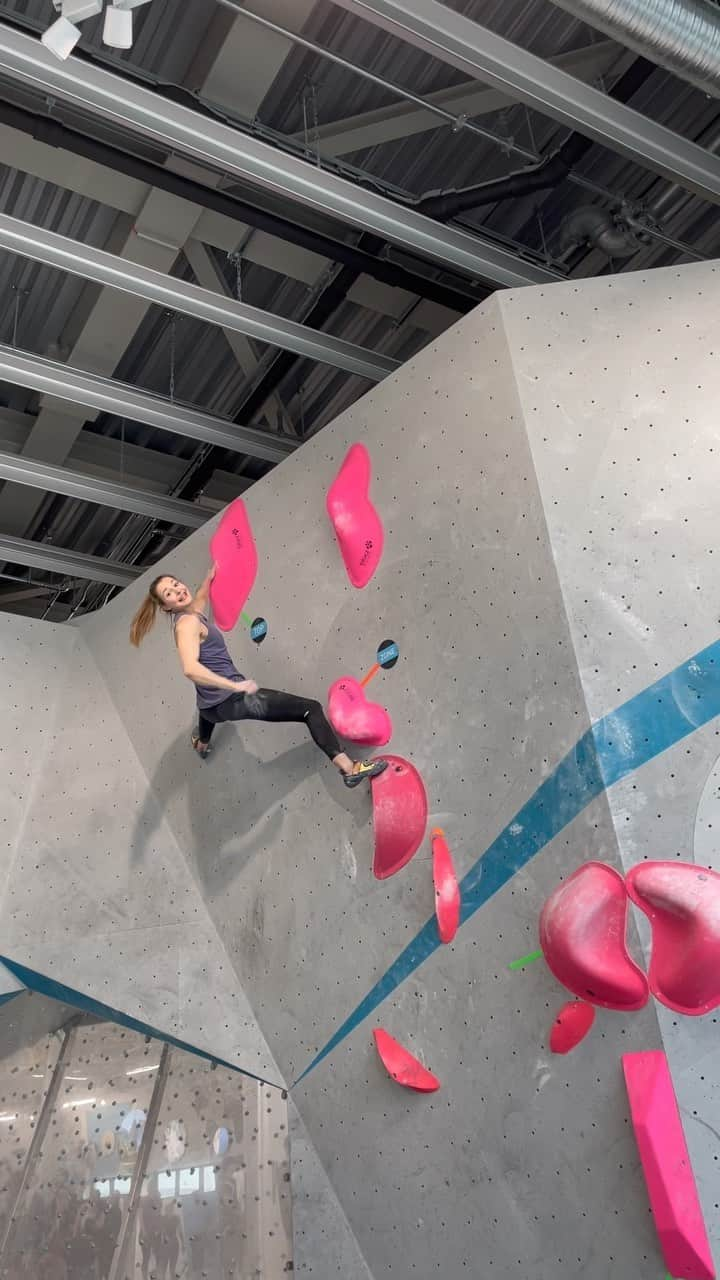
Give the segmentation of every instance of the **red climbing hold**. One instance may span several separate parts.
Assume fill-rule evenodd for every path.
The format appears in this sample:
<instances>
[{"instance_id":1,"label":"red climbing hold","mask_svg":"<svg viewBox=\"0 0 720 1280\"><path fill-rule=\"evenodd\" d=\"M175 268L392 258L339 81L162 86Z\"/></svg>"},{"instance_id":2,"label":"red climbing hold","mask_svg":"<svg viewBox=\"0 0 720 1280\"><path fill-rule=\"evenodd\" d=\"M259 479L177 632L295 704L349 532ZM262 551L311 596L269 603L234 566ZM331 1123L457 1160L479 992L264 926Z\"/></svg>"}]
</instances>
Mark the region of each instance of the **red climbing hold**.
<instances>
[{"instance_id":1,"label":"red climbing hold","mask_svg":"<svg viewBox=\"0 0 720 1280\"><path fill-rule=\"evenodd\" d=\"M388 768L371 781L375 846L373 872L376 878L385 879L396 873L409 862L423 841L427 823L427 799L423 781L415 767L405 759L392 755L382 755L388 763Z\"/></svg>"},{"instance_id":2,"label":"red climbing hold","mask_svg":"<svg viewBox=\"0 0 720 1280\"><path fill-rule=\"evenodd\" d=\"M606 864L592 861L581 866L550 895L543 908L540 919L540 942L548 965L556 978L575 995L603 1007L627 1011L643 1008L649 997L647 978L628 953L625 939L628 908L628 898L624 880L618 871Z\"/></svg>"},{"instance_id":3,"label":"red climbing hold","mask_svg":"<svg viewBox=\"0 0 720 1280\"><path fill-rule=\"evenodd\" d=\"M384 532L380 518L369 497L371 466L369 452L363 444L356 443L350 448L338 473L328 492L326 502L327 511L333 526L350 582L357 588L364 588L371 579L381 559L384 541Z\"/></svg>"},{"instance_id":4,"label":"red climbing hold","mask_svg":"<svg viewBox=\"0 0 720 1280\"><path fill-rule=\"evenodd\" d=\"M258 567L258 555L243 499L236 498L226 510L210 542L211 557L216 566L216 571L210 587L210 595L215 621L221 630L228 631L234 627L254 584Z\"/></svg>"},{"instance_id":5,"label":"red climbing hold","mask_svg":"<svg viewBox=\"0 0 720 1280\"><path fill-rule=\"evenodd\" d=\"M556 1018L551 1029L550 1038L550 1048L553 1053L560 1054L566 1054L576 1047L586 1036L594 1023L595 1011L592 1005L584 1001L570 1001L563 1006Z\"/></svg>"},{"instance_id":6,"label":"red climbing hold","mask_svg":"<svg viewBox=\"0 0 720 1280\"><path fill-rule=\"evenodd\" d=\"M433 1092L440 1088L440 1081L415 1057L383 1029L377 1028L373 1033L377 1051L387 1071L397 1083L420 1092Z\"/></svg>"},{"instance_id":7,"label":"red climbing hold","mask_svg":"<svg viewBox=\"0 0 720 1280\"><path fill-rule=\"evenodd\" d=\"M443 943L450 943L454 938L459 925L461 898L451 854L442 830L437 827L432 834L433 876L435 891L435 905L439 936Z\"/></svg>"},{"instance_id":8,"label":"red climbing hold","mask_svg":"<svg viewBox=\"0 0 720 1280\"><path fill-rule=\"evenodd\" d=\"M649 917L652 927L652 950L649 971L649 989L660 1002L679 1013L691 1016L701 1016L720 1006L720 873L694 864L671 862L648 861L637 865L627 874L627 887L630 898Z\"/></svg>"},{"instance_id":9,"label":"red climbing hold","mask_svg":"<svg viewBox=\"0 0 720 1280\"><path fill-rule=\"evenodd\" d=\"M389 713L380 704L369 701L362 686L355 678L346 676L334 682L328 692L328 718L338 734L350 741L367 746L383 746L389 742L392 735L392 724Z\"/></svg>"}]
</instances>

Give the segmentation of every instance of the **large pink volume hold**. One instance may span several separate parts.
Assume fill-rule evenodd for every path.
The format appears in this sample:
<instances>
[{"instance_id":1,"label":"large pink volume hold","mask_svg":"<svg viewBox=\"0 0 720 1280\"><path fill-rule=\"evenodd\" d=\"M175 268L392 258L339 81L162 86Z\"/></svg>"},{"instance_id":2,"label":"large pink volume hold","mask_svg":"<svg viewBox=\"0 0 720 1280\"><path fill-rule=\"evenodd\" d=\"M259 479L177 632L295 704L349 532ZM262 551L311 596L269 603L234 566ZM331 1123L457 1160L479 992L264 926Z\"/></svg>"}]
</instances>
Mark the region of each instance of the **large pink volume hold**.
<instances>
[{"instance_id":1,"label":"large pink volume hold","mask_svg":"<svg viewBox=\"0 0 720 1280\"><path fill-rule=\"evenodd\" d=\"M654 1219L667 1269L676 1280L715 1280L715 1271L684 1133L667 1060L662 1050L625 1054L622 1060L632 1119Z\"/></svg>"},{"instance_id":2,"label":"large pink volume hold","mask_svg":"<svg viewBox=\"0 0 720 1280\"><path fill-rule=\"evenodd\" d=\"M215 621L221 630L228 631L235 626L254 584L258 567L258 555L243 499L237 498L226 510L210 543L211 557L216 566L216 572L210 588L210 595Z\"/></svg>"},{"instance_id":3,"label":"large pink volume hold","mask_svg":"<svg viewBox=\"0 0 720 1280\"><path fill-rule=\"evenodd\" d=\"M720 874L692 863L649 861L636 865L628 874L626 882L630 898L649 917L652 927L652 949L649 976L650 990L659 1001L677 1012L690 1016L702 1016L720 1006Z\"/></svg>"},{"instance_id":4,"label":"large pink volume hold","mask_svg":"<svg viewBox=\"0 0 720 1280\"><path fill-rule=\"evenodd\" d=\"M626 943L628 900L624 880L616 869L604 863L592 861L582 865L550 895L543 908L540 919L540 942L547 964L556 978L575 995L596 1005L623 1011L638 1010L648 1002L649 991L646 977L630 956Z\"/></svg>"},{"instance_id":5,"label":"large pink volume hold","mask_svg":"<svg viewBox=\"0 0 720 1280\"><path fill-rule=\"evenodd\" d=\"M384 530L379 516L369 497L371 470L370 456L364 445L357 443L350 448L336 477L328 492L326 502L327 511L333 526L349 579L355 588L364 588L371 579L381 559L384 542Z\"/></svg>"}]
</instances>

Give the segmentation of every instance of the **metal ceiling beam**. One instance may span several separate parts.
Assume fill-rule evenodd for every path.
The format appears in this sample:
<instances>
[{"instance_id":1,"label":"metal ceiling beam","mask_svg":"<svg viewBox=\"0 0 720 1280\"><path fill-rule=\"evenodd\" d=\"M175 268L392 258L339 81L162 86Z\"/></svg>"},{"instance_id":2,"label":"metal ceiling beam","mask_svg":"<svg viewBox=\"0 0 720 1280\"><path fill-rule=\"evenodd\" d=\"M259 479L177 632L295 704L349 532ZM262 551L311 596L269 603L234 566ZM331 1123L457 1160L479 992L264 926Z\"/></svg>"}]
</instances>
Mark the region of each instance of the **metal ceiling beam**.
<instances>
[{"instance_id":1,"label":"metal ceiling beam","mask_svg":"<svg viewBox=\"0 0 720 1280\"><path fill-rule=\"evenodd\" d=\"M578 80L542 59L435 0L333 0L333 3L432 56L504 92L607 147L660 174L709 201L720 203L720 161L697 145Z\"/></svg>"},{"instance_id":2,"label":"metal ceiling beam","mask_svg":"<svg viewBox=\"0 0 720 1280\"><path fill-rule=\"evenodd\" d=\"M317 132L321 153L325 156L340 156L445 127L442 117L408 102L402 102L318 125ZM511 94L498 92L472 79L460 84L424 95L427 104L442 107L460 119L465 116L473 119L502 110L515 104ZM592 45L548 58L549 63L586 82L593 82L609 74L630 55L611 41L600 40ZM301 133L294 135L299 141L305 136Z\"/></svg>"},{"instance_id":3,"label":"metal ceiling beam","mask_svg":"<svg viewBox=\"0 0 720 1280\"><path fill-rule=\"evenodd\" d=\"M5 562L23 565L66 576L125 587L131 584L143 570L127 565L93 556L83 555L51 545L0 534L0 559Z\"/></svg>"},{"instance_id":4,"label":"metal ceiling beam","mask_svg":"<svg viewBox=\"0 0 720 1280\"><path fill-rule=\"evenodd\" d=\"M145 516L192 528L199 528L209 517L209 513L188 502L146 491L28 458L0 451L0 478L10 482Z\"/></svg>"},{"instance_id":5,"label":"metal ceiling beam","mask_svg":"<svg viewBox=\"0 0 720 1280\"><path fill-rule=\"evenodd\" d=\"M0 344L0 379L53 396L68 403L81 405L236 452L248 454L277 464L296 450L299 444L295 441L281 438L259 429L229 423L224 419L210 415L116 381L31 354L18 351Z\"/></svg>"},{"instance_id":6,"label":"metal ceiling beam","mask_svg":"<svg viewBox=\"0 0 720 1280\"><path fill-rule=\"evenodd\" d=\"M194 316L208 323L246 334L258 341L283 348L303 357L333 366L376 382L399 368L399 362L289 320L174 278L164 273L0 213L0 248L31 259L184 314Z\"/></svg>"},{"instance_id":7,"label":"metal ceiling beam","mask_svg":"<svg viewBox=\"0 0 720 1280\"><path fill-rule=\"evenodd\" d=\"M280 149L83 60L58 61L31 35L0 25L0 71L13 79L115 124L125 130L153 138L173 150L287 198L344 221L427 258L458 269L471 277L507 287L556 281L556 273L523 260L520 256L481 238L436 223L406 207Z\"/></svg>"}]
</instances>

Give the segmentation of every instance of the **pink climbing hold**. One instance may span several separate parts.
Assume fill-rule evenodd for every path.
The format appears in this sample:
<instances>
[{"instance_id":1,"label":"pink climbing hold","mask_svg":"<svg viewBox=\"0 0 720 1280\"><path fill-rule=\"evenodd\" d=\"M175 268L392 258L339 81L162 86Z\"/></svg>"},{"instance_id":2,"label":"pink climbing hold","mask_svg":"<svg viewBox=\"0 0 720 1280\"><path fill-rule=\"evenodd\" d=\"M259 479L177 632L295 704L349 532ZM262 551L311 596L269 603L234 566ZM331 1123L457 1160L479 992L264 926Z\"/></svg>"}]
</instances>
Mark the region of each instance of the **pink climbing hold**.
<instances>
[{"instance_id":1,"label":"pink climbing hold","mask_svg":"<svg viewBox=\"0 0 720 1280\"><path fill-rule=\"evenodd\" d=\"M381 559L384 542L384 532L380 518L369 497L371 466L369 452L363 444L356 443L350 448L336 477L327 494L326 504L329 517L332 522L349 579L355 588L364 588L371 579Z\"/></svg>"},{"instance_id":2,"label":"pink climbing hold","mask_svg":"<svg viewBox=\"0 0 720 1280\"><path fill-rule=\"evenodd\" d=\"M345 739L366 746L385 746L392 736L392 722L386 709L377 703L369 701L361 684L353 677L345 676L334 682L328 692L328 717L336 732Z\"/></svg>"},{"instance_id":3,"label":"pink climbing hold","mask_svg":"<svg viewBox=\"0 0 720 1280\"><path fill-rule=\"evenodd\" d=\"M592 1005L584 1001L570 1001L565 1004L558 1014L551 1029L550 1038L550 1050L556 1054L566 1054L576 1047L588 1034L595 1020L595 1010Z\"/></svg>"},{"instance_id":4,"label":"pink climbing hold","mask_svg":"<svg viewBox=\"0 0 720 1280\"><path fill-rule=\"evenodd\" d=\"M420 1092L433 1092L440 1088L440 1081L415 1057L383 1029L377 1028L373 1033L377 1051L387 1071L397 1083Z\"/></svg>"},{"instance_id":5,"label":"pink climbing hold","mask_svg":"<svg viewBox=\"0 0 720 1280\"><path fill-rule=\"evenodd\" d=\"M647 1003L649 992L646 976L630 957L625 940L628 909L628 899L624 880L617 870L607 864L590 861L579 868L553 892L544 905L540 919L540 943L548 965L556 978L575 995L596 1005L624 1011L639 1010Z\"/></svg>"},{"instance_id":6,"label":"pink climbing hold","mask_svg":"<svg viewBox=\"0 0 720 1280\"><path fill-rule=\"evenodd\" d=\"M715 1280L715 1271L682 1124L667 1060L662 1050L624 1054L622 1060L632 1119L654 1219L666 1266L671 1275L686 1280Z\"/></svg>"},{"instance_id":7,"label":"pink climbing hold","mask_svg":"<svg viewBox=\"0 0 720 1280\"><path fill-rule=\"evenodd\" d=\"M652 927L652 950L648 977L650 990L660 1002L677 1012L691 1016L701 1016L720 1006L720 874L696 864L650 861L636 865L627 875L627 887L630 898L649 917Z\"/></svg>"},{"instance_id":8,"label":"pink climbing hold","mask_svg":"<svg viewBox=\"0 0 720 1280\"><path fill-rule=\"evenodd\" d=\"M396 873L410 861L422 843L426 831L428 809L425 788L419 773L411 763L399 756L383 755L383 759L388 761L388 768L371 781L375 847L373 871L376 878L385 879Z\"/></svg>"},{"instance_id":9,"label":"pink climbing hold","mask_svg":"<svg viewBox=\"0 0 720 1280\"><path fill-rule=\"evenodd\" d=\"M432 834L433 876L435 891L435 908L439 935L442 942L447 944L453 941L459 927L461 899L451 854L442 829L436 828Z\"/></svg>"},{"instance_id":10,"label":"pink climbing hold","mask_svg":"<svg viewBox=\"0 0 720 1280\"><path fill-rule=\"evenodd\" d=\"M254 584L258 567L258 556L245 505L241 498L236 498L226 510L210 542L211 557L216 566L216 571L210 587L210 595L215 621L221 630L228 631L234 627Z\"/></svg>"}]
</instances>

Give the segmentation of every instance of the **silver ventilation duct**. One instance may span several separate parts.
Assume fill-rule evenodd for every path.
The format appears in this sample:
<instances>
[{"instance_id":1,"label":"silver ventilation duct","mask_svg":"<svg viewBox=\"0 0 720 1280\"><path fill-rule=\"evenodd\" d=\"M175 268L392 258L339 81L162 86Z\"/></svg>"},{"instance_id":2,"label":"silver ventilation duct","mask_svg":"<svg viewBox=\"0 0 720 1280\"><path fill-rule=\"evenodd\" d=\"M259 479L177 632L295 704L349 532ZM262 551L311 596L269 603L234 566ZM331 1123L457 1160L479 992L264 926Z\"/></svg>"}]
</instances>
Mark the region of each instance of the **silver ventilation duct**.
<instances>
[{"instance_id":1,"label":"silver ventilation duct","mask_svg":"<svg viewBox=\"0 0 720 1280\"><path fill-rule=\"evenodd\" d=\"M720 97L720 8L706 0L552 0L557 6L643 56L691 83L711 96Z\"/></svg>"}]
</instances>

